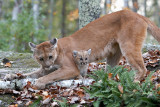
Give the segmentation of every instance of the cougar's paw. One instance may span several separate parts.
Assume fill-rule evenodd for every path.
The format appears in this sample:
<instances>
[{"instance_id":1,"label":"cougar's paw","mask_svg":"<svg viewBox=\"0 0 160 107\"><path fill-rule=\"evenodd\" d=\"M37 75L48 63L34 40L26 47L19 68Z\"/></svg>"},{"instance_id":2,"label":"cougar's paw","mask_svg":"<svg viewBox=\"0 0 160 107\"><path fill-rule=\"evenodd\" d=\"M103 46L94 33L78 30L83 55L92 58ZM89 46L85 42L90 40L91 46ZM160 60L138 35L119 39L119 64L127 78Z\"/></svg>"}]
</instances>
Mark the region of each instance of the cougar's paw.
<instances>
[{"instance_id":1,"label":"cougar's paw","mask_svg":"<svg viewBox=\"0 0 160 107\"><path fill-rule=\"evenodd\" d=\"M3 80L8 81L10 81L17 78L18 76L15 74L6 74Z\"/></svg>"},{"instance_id":2,"label":"cougar's paw","mask_svg":"<svg viewBox=\"0 0 160 107\"><path fill-rule=\"evenodd\" d=\"M45 87L45 83L41 82L40 80L36 80L34 86L35 88L40 89L44 89Z\"/></svg>"}]
</instances>

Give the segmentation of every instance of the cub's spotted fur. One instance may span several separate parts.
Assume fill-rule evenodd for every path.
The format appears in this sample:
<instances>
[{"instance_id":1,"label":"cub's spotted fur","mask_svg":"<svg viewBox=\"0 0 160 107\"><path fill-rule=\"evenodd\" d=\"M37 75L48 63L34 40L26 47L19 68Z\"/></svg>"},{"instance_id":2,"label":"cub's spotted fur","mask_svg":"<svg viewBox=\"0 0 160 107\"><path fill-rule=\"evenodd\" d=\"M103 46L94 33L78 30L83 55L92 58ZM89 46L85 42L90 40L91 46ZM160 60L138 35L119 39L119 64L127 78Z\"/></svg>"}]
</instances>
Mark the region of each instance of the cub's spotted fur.
<instances>
[{"instance_id":1,"label":"cub's spotted fur","mask_svg":"<svg viewBox=\"0 0 160 107\"><path fill-rule=\"evenodd\" d=\"M74 50L73 52L74 60L80 72L80 74L84 79L87 73L87 70L89 61L89 57L91 53L91 49L90 49L86 51L84 50L78 51Z\"/></svg>"}]
</instances>

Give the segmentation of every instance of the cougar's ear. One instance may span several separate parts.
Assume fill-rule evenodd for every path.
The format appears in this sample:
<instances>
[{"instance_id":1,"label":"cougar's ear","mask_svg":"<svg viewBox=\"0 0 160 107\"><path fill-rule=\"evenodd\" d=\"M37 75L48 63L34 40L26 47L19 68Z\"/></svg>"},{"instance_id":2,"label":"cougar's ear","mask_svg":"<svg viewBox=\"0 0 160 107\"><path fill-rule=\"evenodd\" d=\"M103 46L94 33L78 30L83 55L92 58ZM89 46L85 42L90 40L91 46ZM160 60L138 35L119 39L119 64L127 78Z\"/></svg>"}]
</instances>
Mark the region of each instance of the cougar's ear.
<instances>
[{"instance_id":1,"label":"cougar's ear","mask_svg":"<svg viewBox=\"0 0 160 107\"><path fill-rule=\"evenodd\" d=\"M74 50L73 51L73 56L76 57L78 52Z\"/></svg>"},{"instance_id":2,"label":"cougar's ear","mask_svg":"<svg viewBox=\"0 0 160 107\"><path fill-rule=\"evenodd\" d=\"M91 53L91 49L87 49L89 50L87 51L90 56Z\"/></svg>"},{"instance_id":3,"label":"cougar's ear","mask_svg":"<svg viewBox=\"0 0 160 107\"><path fill-rule=\"evenodd\" d=\"M53 46L52 47L53 49L57 47L58 39L56 38L52 38L54 39L50 40L50 42Z\"/></svg>"},{"instance_id":4,"label":"cougar's ear","mask_svg":"<svg viewBox=\"0 0 160 107\"><path fill-rule=\"evenodd\" d=\"M30 42L28 43L30 48L31 48L31 51L34 51L36 49L36 45L33 43Z\"/></svg>"}]
</instances>

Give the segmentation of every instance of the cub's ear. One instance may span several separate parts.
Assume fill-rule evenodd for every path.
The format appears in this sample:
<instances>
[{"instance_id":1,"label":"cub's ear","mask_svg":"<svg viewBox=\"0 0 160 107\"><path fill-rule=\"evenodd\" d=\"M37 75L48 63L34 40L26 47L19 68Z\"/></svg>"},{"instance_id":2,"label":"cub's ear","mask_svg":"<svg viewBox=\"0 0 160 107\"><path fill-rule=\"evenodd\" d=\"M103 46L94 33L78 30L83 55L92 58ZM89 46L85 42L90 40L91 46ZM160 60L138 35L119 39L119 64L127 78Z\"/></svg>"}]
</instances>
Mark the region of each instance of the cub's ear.
<instances>
[{"instance_id":1,"label":"cub's ear","mask_svg":"<svg viewBox=\"0 0 160 107\"><path fill-rule=\"evenodd\" d=\"M58 39L56 38L52 38L54 39L50 40L50 42L53 46L52 47L53 49L57 47Z\"/></svg>"},{"instance_id":2,"label":"cub's ear","mask_svg":"<svg viewBox=\"0 0 160 107\"><path fill-rule=\"evenodd\" d=\"M73 56L76 57L78 52L74 50L73 51Z\"/></svg>"},{"instance_id":3,"label":"cub's ear","mask_svg":"<svg viewBox=\"0 0 160 107\"><path fill-rule=\"evenodd\" d=\"M91 49L87 49L89 50L87 51L90 56L91 53Z\"/></svg>"},{"instance_id":4,"label":"cub's ear","mask_svg":"<svg viewBox=\"0 0 160 107\"><path fill-rule=\"evenodd\" d=\"M30 42L28 43L30 48L31 48L31 51L34 51L36 47L37 46L33 43Z\"/></svg>"}]
</instances>

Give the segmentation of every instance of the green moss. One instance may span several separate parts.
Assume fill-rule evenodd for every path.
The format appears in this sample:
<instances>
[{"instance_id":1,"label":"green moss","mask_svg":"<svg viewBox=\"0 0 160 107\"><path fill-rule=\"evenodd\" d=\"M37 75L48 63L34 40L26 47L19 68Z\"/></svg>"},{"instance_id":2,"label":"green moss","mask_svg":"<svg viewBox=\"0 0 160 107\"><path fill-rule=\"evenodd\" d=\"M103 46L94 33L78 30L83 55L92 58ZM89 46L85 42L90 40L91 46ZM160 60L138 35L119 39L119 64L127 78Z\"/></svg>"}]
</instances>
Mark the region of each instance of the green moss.
<instances>
[{"instance_id":1,"label":"green moss","mask_svg":"<svg viewBox=\"0 0 160 107\"><path fill-rule=\"evenodd\" d=\"M6 58L8 58L8 59L13 61L21 59L25 59L32 58L32 54L30 53L13 53L13 55L12 55Z\"/></svg>"},{"instance_id":2,"label":"green moss","mask_svg":"<svg viewBox=\"0 0 160 107\"><path fill-rule=\"evenodd\" d=\"M4 94L6 95L0 95L0 99L2 102L0 105L2 107L8 107L6 106L10 104L15 101L13 99L12 96L12 95Z\"/></svg>"},{"instance_id":3,"label":"green moss","mask_svg":"<svg viewBox=\"0 0 160 107\"><path fill-rule=\"evenodd\" d=\"M3 54L0 59L6 58L10 60L11 61L13 61L12 68L38 68L39 66L39 65L34 59L31 53L18 53L14 52L16 53L10 52L0 52L3 53Z\"/></svg>"}]
</instances>

